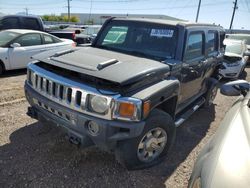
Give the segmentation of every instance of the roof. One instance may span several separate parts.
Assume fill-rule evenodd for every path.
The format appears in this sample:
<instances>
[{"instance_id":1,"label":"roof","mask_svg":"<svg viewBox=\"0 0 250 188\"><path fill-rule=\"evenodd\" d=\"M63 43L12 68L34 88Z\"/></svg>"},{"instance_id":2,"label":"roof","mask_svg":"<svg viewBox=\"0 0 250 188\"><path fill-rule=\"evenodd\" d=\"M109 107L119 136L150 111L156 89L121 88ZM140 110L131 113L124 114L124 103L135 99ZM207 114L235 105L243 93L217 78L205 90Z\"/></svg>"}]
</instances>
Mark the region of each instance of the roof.
<instances>
[{"instance_id":1,"label":"roof","mask_svg":"<svg viewBox=\"0 0 250 188\"><path fill-rule=\"evenodd\" d=\"M1 16L1 18L12 17L22 17L35 18L39 18L39 16L33 15L26 15L18 14L16 15L5 15Z\"/></svg>"},{"instance_id":2,"label":"roof","mask_svg":"<svg viewBox=\"0 0 250 188\"><path fill-rule=\"evenodd\" d=\"M32 33L45 33L40 31L35 30L21 29L10 29L8 30L3 30L5 31L9 31L21 34Z\"/></svg>"},{"instance_id":3,"label":"roof","mask_svg":"<svg viewBox=\"0 0 250 188\"><path fill-rule=\"evenodd\" d=\"M177 25L188 26L211 26L218 27L222 28L223 27L214 24L202 23L196 23L188 21L182 20L175 20L161 19L145 18L129 18L123 17L125 18L119 17L121 18L116 17L116 18L113 19L116 20L125 20L132 21L147 22L163 24L177 26Z\"/></svg>"}]
</instances>

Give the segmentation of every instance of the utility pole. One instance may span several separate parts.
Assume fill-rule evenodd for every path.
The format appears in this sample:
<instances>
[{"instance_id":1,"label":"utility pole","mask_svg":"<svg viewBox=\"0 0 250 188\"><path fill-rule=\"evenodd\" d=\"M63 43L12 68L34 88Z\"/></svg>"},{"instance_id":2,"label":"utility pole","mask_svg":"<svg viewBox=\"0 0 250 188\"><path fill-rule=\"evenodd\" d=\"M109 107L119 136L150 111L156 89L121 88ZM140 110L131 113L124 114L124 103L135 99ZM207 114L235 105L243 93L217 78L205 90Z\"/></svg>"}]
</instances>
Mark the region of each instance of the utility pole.
<instances>
[{"instance_id":1,"label":"utility pole","mask_svg":"<svg viewBox=\"0 0 250 188\"><path fill-rule=\"evenodd\" d=\"M236 9L238 9L237 4L237 0L236 0L232 3L234 3L233 12L230 25L229 29L231 30L233 23L234 18Z\"/></svg>"},{"instance_id":2,"label":"utility pole","mask_svg":"<svg viewBox=\"0 0 250 188\"><path fill-rule=\"evenodd\" d=\"M72 0L67 0L67 1L68 6L67 4L68 11L68 22L70 22L70 1Z\"/></svg>"},{"instance_id":3,"label":"utility pole","mask_svg":"<svg viewBox=\"0 0 250 188\"><path fill-rule=\"evenodd\" d=\"M200 12L201 0L199 0L198 8L197 11L196 18L195 22L198 22L199 12Z\"/></svg>"},{"instance_id":4,"label":"utility pole","mask_svg":"<svg viewBox=\"0 0 250 188\"><path fill-rule=\"evenodd\" d=\"M24 9L27 16L28 14L28 10L30 10L26 7Z\"/></svg>"}]
</instances>

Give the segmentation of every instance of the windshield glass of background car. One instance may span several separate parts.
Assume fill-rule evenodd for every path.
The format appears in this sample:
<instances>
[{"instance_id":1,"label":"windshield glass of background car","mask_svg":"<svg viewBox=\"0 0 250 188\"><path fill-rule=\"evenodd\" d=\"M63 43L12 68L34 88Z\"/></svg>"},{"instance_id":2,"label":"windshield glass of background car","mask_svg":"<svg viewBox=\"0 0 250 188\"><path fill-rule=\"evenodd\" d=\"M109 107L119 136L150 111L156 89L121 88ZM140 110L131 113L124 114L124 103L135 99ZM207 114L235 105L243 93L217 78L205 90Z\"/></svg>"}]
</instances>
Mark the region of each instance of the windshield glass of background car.
<instances>
[{"instance_id":1,"label":"windshield glass of background car","mask_svg":"<svg viewBox=\"0 0 250 188\"><path fill-rule=\"evenodd\" d=\"M231 39L240 40L245 40L247 45L250 45L250 36L246 36L236 35L229 35L225 38Z\"/></svg>"},{"instance_id":2,"label":"windshield glass of background car","mask_svg":"<svg viewBox=\"0 0 250 188\"><path fill-rule=\"evenodd\" d=\"M227 45L226 44L226 48L225 52L232 53L240 55L243 53L243 47L241 43L231 43Z\"/></svg>"},{"instance_id":3,"label":"windshield glass of background car","mask_svg":"<svg viewBox=\"0 0 250 188\"><path fill-rule=\"evenodd\" d=\"M1 33L0 31L0 46L2 47L4 46L9 42L14 39L21 34L13 32L6 31L2 31Z\"/></svg>"},{"instance_id":4,"label":"windshield glass of background car","mask_svg":"<svg viewBox=\"0 0 250 188\"><path fill-rule=\"evenodd\" d=\"M141 54L142 53L149 56L158 57L163 60L167 59L174 58L176 45L176 35L177 35L175 27L166 25L157 24L149 23L126 21L114 21L107 25L99 38L97 42L97 47L107 47L107 48L127 53Z\"/></svg>"}]
</instances>

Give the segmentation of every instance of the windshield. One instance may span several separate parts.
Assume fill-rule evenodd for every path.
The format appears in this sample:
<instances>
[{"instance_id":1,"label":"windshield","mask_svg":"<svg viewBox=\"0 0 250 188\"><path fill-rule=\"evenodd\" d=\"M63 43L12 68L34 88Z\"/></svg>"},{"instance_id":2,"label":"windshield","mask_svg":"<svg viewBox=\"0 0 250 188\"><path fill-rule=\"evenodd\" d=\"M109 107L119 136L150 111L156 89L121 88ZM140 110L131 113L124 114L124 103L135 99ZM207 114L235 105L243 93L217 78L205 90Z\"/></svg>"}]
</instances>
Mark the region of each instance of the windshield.
<instances>
[{"instance_id":1,"label":"windshield","mask_svg":"<svg viewBox=\"0 0 250 188\"><path fill-rule=\"evenodd\" d=\"M228 35L225 37L229 39L240 40L245 40L247 45L250 45L250 34L249 36L245 35Z\"/></svg>"},{"instance_id":2,"label":"windshield","mask_svg":"<svg viewBox=\"0 0 250 188\"><path fill-rule=\"evenodd\" d=\"M226 49L225 52L228 53L232 53L240 55L243 53L243 44L241 43L231 43L226 45Z\"/></svg>"},{"instance_id":3,"label":"windshield","mask_svg":"<svg viewBox=\"0 0 250 188\"><path fill-rule=\"evenodd\" d=\"M0 33L0 47L3 47L4 46L9 42L14 39L21 34L13 32L7 31L3 31L1 32Z\"/></svg>"},{"instance_id":4,"label":"windshield","mask_svg":"<svg viewBox=\"0 0 250 188\"><path fill-rule=\"evenodd\" d=\"M151 58L159 60L164 60L174 58L176 45L176 35L177 35L175 27L166 25L150 23L130 21L113 21L106 26L97 41L96 46L102 48L107 48L111 50L132 54L144 57Z\"/></svg>"}]
</instances>

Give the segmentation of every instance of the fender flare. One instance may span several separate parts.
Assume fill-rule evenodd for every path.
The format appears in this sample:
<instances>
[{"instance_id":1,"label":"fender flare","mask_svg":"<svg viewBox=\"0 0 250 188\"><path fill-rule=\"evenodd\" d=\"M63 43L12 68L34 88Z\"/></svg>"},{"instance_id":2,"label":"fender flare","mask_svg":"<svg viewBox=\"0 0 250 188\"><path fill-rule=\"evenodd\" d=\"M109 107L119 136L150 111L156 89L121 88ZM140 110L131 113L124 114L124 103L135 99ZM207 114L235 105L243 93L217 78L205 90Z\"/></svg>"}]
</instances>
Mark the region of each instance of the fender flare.
<instances>
[{"instance_id":1,"label":"fender flare","mask_svg":"<svg viewBox=\"0 0 250 188\"><path fill-rule=\"evenodd\" d=\"M180 90L180 84L179 80L175 79L170 79L168 80L163 80L138 92L133 95L132 97L140 99L145 102L146 101L150 101L151 105L151 110L158 106L167 100L173 97L178 97Z\"/></svg>"}]
</instances>

